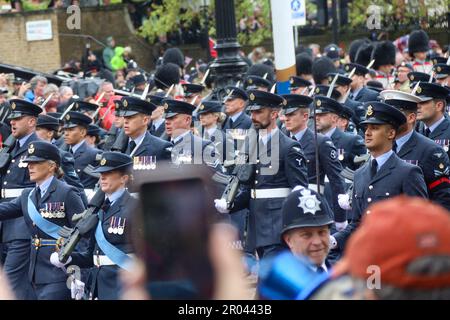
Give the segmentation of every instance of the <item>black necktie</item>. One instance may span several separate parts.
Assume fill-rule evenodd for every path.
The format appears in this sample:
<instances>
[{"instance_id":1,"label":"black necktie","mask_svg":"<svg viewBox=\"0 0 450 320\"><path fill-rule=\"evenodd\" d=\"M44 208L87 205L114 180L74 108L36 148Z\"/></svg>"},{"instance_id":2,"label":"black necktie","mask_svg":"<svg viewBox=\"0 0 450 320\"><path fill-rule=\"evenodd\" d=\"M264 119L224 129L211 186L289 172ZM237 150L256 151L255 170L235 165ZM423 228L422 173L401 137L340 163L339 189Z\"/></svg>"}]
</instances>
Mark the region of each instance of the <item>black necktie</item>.
<instances>
[{"instance_id":1,"label":"black necktie","mask_svg":"<svg viewBox=\"0 0 450 320\"><path fill-rule=\"evenodd\" d=\"M101 208L105 213L108 211L111 205L111 203L109 199L110 198L106 198Z\"/></svg>"},{"instance_id":2,"label":"black necktie","mask_svg":"<svg viewBox=\"0 0 450 320\"><path fill-rule=\"evenodd\" d=\"M397 147L398 147L396 141L394 140L392 149L394 153L397 153L398 152Z\"/></svg>"},{"instance_id":3,"label":"black necktie","mask_svg":"<svg viewBox=\"0 0 450 320\"><path fill-rule=\"evenodd\" d=\"M69 151L73 156L74 153L72 147L70 147L69 150Z\"/></svg>"},{"instance_id":4,"label":"black necktie","mask_svg":"<svg viewBox=\"0 0 450 320\"><path fill-rule=\"evenodd\" d=\"M135 144L134 140L131 140L129 144L130 148L130 154L132 153L136 146L136 142Z\"/></svg>"},{"instance_id":5,"label":"black necktie","mask_svg":"<svg viewBox=\"0 0 450 320\"><path fill-rule=\"evenodd\" d=\"M153 124L151 127L151 132L150 130L151 134L155 134L157 129L156 130L156 126Z\"/></svg>"},{"instance_id":6,"label":"black necktie","mask_svg":"<svg viewBox=\"0 0 450 320\"><path fill-rule=\"evenodd\" d=\"M19 140L17 140L12 151L12 154L15 155L18 151L20 148L20 144Z\"/></svg>"},{"instance_id":7,"label":"black necktie","mask_svg":"<svg viewBox=\"0 0 450 320\"><path fill-rule=\"evenodd\" d=\"M35 190L36 194L36 203L38 207L40 205L41 197L41 191L39 187L37 186Z\"/></svg>"},{"instance_id":8,"label":"black necktie","mask_svg":"<svg viewBox=\"0 0 450 320\"><path fill-rule=\"evenodd\" d=\"M374 158L371 162L371 178L372 178L376 175L377 171L378 164L376 160Z\"/></svg>"},{"instance_id":9,"label":"black necktie","mask_svg":"<svg viewBox=\"0 0 450 320\"><path fill-rule=\"evenodd\" d=\"M295 135L294 134L291 138L295 141L298 141Z\"/></svg>"},{"instance_id":10,"label":"black necktie","mask_svg":"<svg viewBox=\"0 0 450 320\"><path fill-rule=\"evenodd\" d=\"M233 123L234 123L231 117L229 120L229 125L231 129L233 127Z\"/></svg>"},{"instance_id":11,"label":"black necktie","mask_svg":"<svg viewBox=\"0 0 450 320\"><path fill-rule=\"evenodd\" d=\"M320 267L317 267L316 273L321 274L326 272L324 268L322 266L318 266Z\"/></svg>"},{"instance_id":12,"label":"black necktie","mask_svg":"<svg viewBox=\"0 0 450 320\"><path fill-rule=\"evenodd\" d=\"M428 137L430 136L431 132L432 131L428 128L426 128L425 131L425 136Z\"/></svg>"}]
</instances>

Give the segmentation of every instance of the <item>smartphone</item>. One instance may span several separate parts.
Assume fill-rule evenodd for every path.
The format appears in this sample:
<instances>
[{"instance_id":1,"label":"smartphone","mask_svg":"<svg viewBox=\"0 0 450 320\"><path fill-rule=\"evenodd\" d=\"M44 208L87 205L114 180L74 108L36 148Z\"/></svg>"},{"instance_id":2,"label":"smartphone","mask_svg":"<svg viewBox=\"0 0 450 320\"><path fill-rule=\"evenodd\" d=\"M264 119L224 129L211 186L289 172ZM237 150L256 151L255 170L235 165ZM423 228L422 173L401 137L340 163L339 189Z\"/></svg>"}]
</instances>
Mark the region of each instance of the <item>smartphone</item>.
<instances>
[{"instance_id":1,"label":"smartphone","mask_svg":"<svg viewBox=\"0 0 450 320\"><path fill-rule=\"evenodd\" d=\"M139 238L134 240L137 245L136 252L145 262L148 279L151 288L158 288L156 293L150 290L152 297L164 299L177 298L210 299L212 295L213 289L213 275L208 252L208 241L211 224L215 221L215 213L211 191L211 172L210 168L195 165L178 168L168 164L164 165L158 164L158 170L150 172L147 176L140 175L136 181L139 185L140 208L137 212L137 222L140 229ZM165 296L165 292L175 291L186 292L191 291L192 295L185 296L181 295Z\"/></svg>"}]
</instances>

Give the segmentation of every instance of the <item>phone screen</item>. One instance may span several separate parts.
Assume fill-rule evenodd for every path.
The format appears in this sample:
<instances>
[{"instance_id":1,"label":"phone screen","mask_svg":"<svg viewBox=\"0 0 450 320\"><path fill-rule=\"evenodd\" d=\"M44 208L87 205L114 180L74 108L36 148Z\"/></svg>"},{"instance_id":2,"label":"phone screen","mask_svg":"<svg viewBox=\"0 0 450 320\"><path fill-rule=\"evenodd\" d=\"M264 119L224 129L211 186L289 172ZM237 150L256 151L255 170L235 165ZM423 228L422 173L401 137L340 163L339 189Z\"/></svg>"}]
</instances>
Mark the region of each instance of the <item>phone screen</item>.
<instances>
[{"instance_id":1,"label":"phone screen","mask_svg":"<svg viewBox=\"0 0 450 320\"><path fill-rule=\"evenodd\" d=\"M160 282L187 281L191 282L194 288L198 293L200 299L210 297L212 289L212 273L208 255L208 235L210 223L210 218L213 213L210 209L207 198L205 187L201 179L191 178L185 180L165 181L143 184L141 189L142 225L144 236L143 253L150 282L156 281Z\"/></svg>"}]
</instances>

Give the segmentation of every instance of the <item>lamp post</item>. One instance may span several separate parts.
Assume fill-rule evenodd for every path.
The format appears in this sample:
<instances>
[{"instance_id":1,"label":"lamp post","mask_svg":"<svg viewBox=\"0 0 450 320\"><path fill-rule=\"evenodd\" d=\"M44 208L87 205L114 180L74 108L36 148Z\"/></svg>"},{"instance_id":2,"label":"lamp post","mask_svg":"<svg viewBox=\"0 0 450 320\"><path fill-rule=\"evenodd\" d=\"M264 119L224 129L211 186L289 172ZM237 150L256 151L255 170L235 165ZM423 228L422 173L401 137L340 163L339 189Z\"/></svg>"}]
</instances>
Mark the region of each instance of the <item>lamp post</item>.
<instances>
[{"instance_id":1,"label":"lamp post","mask_svg":"<svg viewBox=\"0 0 450 320\"><path fill-rule=\"evenodd\" d=\"M239 56L239 52L240 46L237 40L236 20L235 15L234 0L215 0L215 15L216 23L217 43L215 49L217 50L218 56L210 66L213 77L216 90L220 90L228 85L235 85L237 81L241 80L248 67L246 62Z\"/></svg>"},{"instance_id":2,"label":"lamp post","mask_svg":"<svg viewBox=\"0 0 450 320\"><path fill-rule=\"evenodd\" d=\"M206 60L207 62L211 61L211 54L209 44L209 24L208 9L210 4L210 0L203 0L203 4L201 7L203 15L204 24L203 29L204 27L203 33L203 37L204 45L206 49Z\"/></svg>"}]
</instances>

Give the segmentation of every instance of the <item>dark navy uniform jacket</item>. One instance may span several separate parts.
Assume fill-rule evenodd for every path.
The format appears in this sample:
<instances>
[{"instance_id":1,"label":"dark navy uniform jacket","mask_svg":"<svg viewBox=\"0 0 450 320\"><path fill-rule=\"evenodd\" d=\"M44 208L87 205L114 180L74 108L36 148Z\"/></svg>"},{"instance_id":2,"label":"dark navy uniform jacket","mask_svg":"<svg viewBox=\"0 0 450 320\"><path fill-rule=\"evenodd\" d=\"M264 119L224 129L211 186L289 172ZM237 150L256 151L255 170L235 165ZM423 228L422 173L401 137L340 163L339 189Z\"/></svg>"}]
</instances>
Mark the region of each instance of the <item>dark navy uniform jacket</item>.
<instances>
[{"instance_id":1,"label":"dark navy uniform jacket","mask_svg":"<svg viewBox=\"0 0 450 320\"><path fill-rule=\"evenodd\" d=\"M29 280L37 284L45 284L66 281L67 276L63 270L54 266L50 262L50 255L57 250L55 246L43 246L36 248L32 243L32 238L49 239L53 239L52 237L41 230L34 224L28 212L28 196L32 190L31 199L39 213L41 209L50 208L50 204L59 203L63 203L65 215L61 218L43 218L61 226L72 226L72 215L83 212L85 208L75 188L72 187L54 177L47 190L38 204L37 201L35 188L28 188L23 191L22 195L9 202L4 202L0 204L0 219L3 220L15 218L23 216L26 226L25 234L22 235L30 241L30 259Z\"/></svg>"},{"instance_id":2,"label":"dark navy uniform jacket","mask_svg":"<svg viewBox=\"0 0 450 320\"><path fill-rule=\"evenodd\" d=\"M191 163L198 164L205 163L215 168L221 167L220 154L217 150L212 142L208 140L204 140L201 137L194 135L191 131L183 136L176 139L171 149L171 158L173 163L177 163L177 159L183 155L187 156L189 155L192 159Z\"/></svg>"},{"instance_id":3,"label":"dark navy uniform jacket","mask_svg":"<svg viewBox=\"0 0 450 320\"><path fill-rule=\"evenodd\" d=\"M31 142L40 140L34 132L20 148L18 151L14 151L11 155L12 159L7 170L2 176L2 183L1 187L5 189L14 189L34 187L35 183L30 181L28 169L27 165L21 161L27 155L28 145ZM2 222L2 242L7 242L15 240L28 240L29 238L28 230L25 224L23 217Z\"/></svg>"},{"instance_id":4,"label":"dark navy uniform jacket","mask_svg":"<svg viewBox=\"0 0 450 320\"><path fill-rule=\"evenodd\" d=\"M252 122L250 116L249 116L243 111L236 120L231 125L231 117L227 117L227 118L222 127L222 130L233 129L248 129L252 126Z\"/></svg>"},{"instance_id":5,"label":"dark navy uniform jacket","mask_svg":"<svg viewBox=\"0 0 450 320\"><path fill-rule=\"evenodd\" d=\"M221 162L223 163L224 160L234 160L234 145L233 141L231 137L226 135L225 132L217 128L216 128L212 134L209 134L206 129L203 128L203 140L207 140L212 142L216 149L221 155Z\"/></svg>"},{"instance_id":6,"label":"dark navy uniform jacket","mask_svg":"<svg viewBox=\"0 0 450 320\"><path fill-rule=\"evenodd\" d=\"M155 131L153 128L153 126L150 126L149 133L159 138L165 133L165 121L163 121Z\"/></svg>"},{"instance_id":7,"label":"dark navy uniform jacket","mask_svg":"<svg viewBox=\"0 0 450 320\"><path fill-rule=\"evenodd\" d=\"M407 163L400 159L394 152L381 167L372 179L370 173L371 161L367 162L355 172L352 199L352 220L345 230L333 234L338 244L339 249L343 250L346 242L351 233L357 228L363 215L371 212L366 210L368 206L376 202L384 200L402 194L427 198L427 188L420 167Z\"/></svg>"},{"instance_id":8,"label":"dark navy uniform jacket","mask_svg":"<svg viewBox=\"0 0 450 320\"><path fill-rule=\"evenodd\" d=\"M89 165L95 166L99 163L96 159L97 154L101 153L101 150L94 148L89 145L84 141L80 146L74 153L75 165L76 172L78 175L84 188L88 188L93 189L98 181L98 178L93 177L83 172L84 169Z\"/></svg>"},{"instance_id":9,"label":"dark navy uniform jacket","mask_svg":"<svg viewBox=\"0 0 450 320\"><path fill-rule=\"evenodd\" d=\"M397 153L398 156L406 161L419 166L422 170L426 184L427 184L430 199L446 208L448 210L450 210L450 182L449 178L450 170L450 162L448 156L440 145L414 131L413 130L412 136L405 143Z\"/></svg>"},{"instance_id":10,"label":"dark navy uniform jacket","mask_svg":"<svg viewBox=\"0 0 450 320\"><path fill-rule=\"evenodd\" d=\"M363 105L362 102L358 102L352 99L347 98L347 99L343 104L353 110L354 114L352 118L352 122L357 125L362 121L365 117L366 110Z\"/></svg>"},{"instance_id":11,"label":"dark navy uniform jacket","mask_svg":"<svg viewBox=\"0 0 450 320\"><path fill-rule=\"evenodd\" d=\"M346 214L344 210L339 207L338 200L338 195L345 193L345 186L344 179L339 175L343 168L338 159L338 153L331 139L321 134L317 134L319 153L320 182L323 186L326 174L329 180L333 198L329 204L334 212L336 222L342 222L346 220ZM310 184L316 184L315 144L314 141L314 132L308 128L303 135L300 141L299 141L305 156L308 172L308 179Z\"/></svg>"},{"instance_id":12,"label":"dark navy uniform jacket","mask_svg":"<svg viewBox=\"0 0 450 320\"><path fill-rule=\"evenodd\" d=\"M91 268L89 277L94 285L90 288L93 293L95 289L100 300L117 300L120 290L118 275L120 267L116 265L94 266L94 260L97 255L105 255L99 247L95 238L95 227L92 233L87 250L80 253L73 253L71 264L77 265L81 268ZM132 252L132 248L129 240L131 238L130 229L130 218L134 208L137 206L138 200L132 197L126 189L123 194L113 203L107 211L103 213L102 226L104 235L107 241L123 252L127 254ZM108 232L109 227L118 222L119 217L124 231L121 235Z\"/></svg>"},{"instance_id":13,"label":"dark navy uniform jacket","mask_svg":"<svg viewBox=\"0 0 450 320\"><path fill-rule=\"evenodd\" d=\"M364 102L373 101L377 101L379 95L378 92L375 91L368 88L364 86L361 89L357 94L355 97L354 95L352 99L358 102Z\"/></svg>"},{"instance_id":14,"label":"dark navy uniform jacket","mask_svg":"<svg viewBox=\"0 0 450 320\"><path fill-rule=\"evenodd\" d=\"M361 136L343 132L337 127L331 136L332 141L338 152L338 158L344 168L348 167L353 170L356 170L357 168L353 161L355 156L359 156L367 153L367 149ZM344 151L343 155L339 154L342 150Z\"/></svg>"},{"instance_id":15,"label":"dark navy uniform jacket","mask_svg":"<svg viewBox=\"0 0 450 320\"><path fill-rule=\"evenodd\" d=\"M260 148L254 165L255 173L253 182L246 186L242 186L239 193L236 198L232 212L235 212L244 208L249 208L249 216L247 242L248 248L256 248L271 245L280 244L280 235L282 228L282 219L281 210L285 197L268 198L254 199L251 197L252 189L262 189L293 188L299 185L307 187L308 182L307 175L306 160L299 143L289 138L278 129L269 139L266 145L267 156L264 156L266 150Z\"/></svg>"},{"instance_id":16,"label":"dark navy uniform jacket","mask_svg":"<svg viewBox=\"0 0 450 320\"><path fill-rule=\"evenodd\" d=\"M84 187L79 177L76 172L75 167L75 161L73 155L69 152L59 149L61 158L61 168L64 173L63 179L67 184L72 186L77 189L82 200L85 205L87 205L87 199L84 191Z\"/></svg>"},{"instance_id":17,"label":"dark navy uniform jacket","mask_svg":"<svg viewBox=\"0 0 450 320\"><path fill-rule=\"evenodd\" d=\"M139 146L133 156L156 156L156 161L161 160L166 160L170 159L170 153L166 149L172 146L170 143L152 135L148 132L146 132L144 138ZM127 148L125 154L130 155L133 150L131 150L130 143Z\"/></svg>"},{"instance_id":18,"label":"dark navy uniform jacket","mask_svg":"<svg viewBox=\"0 0 450 320\"><path fill-rule=\"evenodd\" d=\"M442 146L449 156L450 158L450 145L449 147L450 139L450 121L448 118L444 118L444 120L430 133L429 138L433 140L437 143ZM425 130L425 126L422 126L423 130L423 135Z\"/></svg>"}]
</instances>

